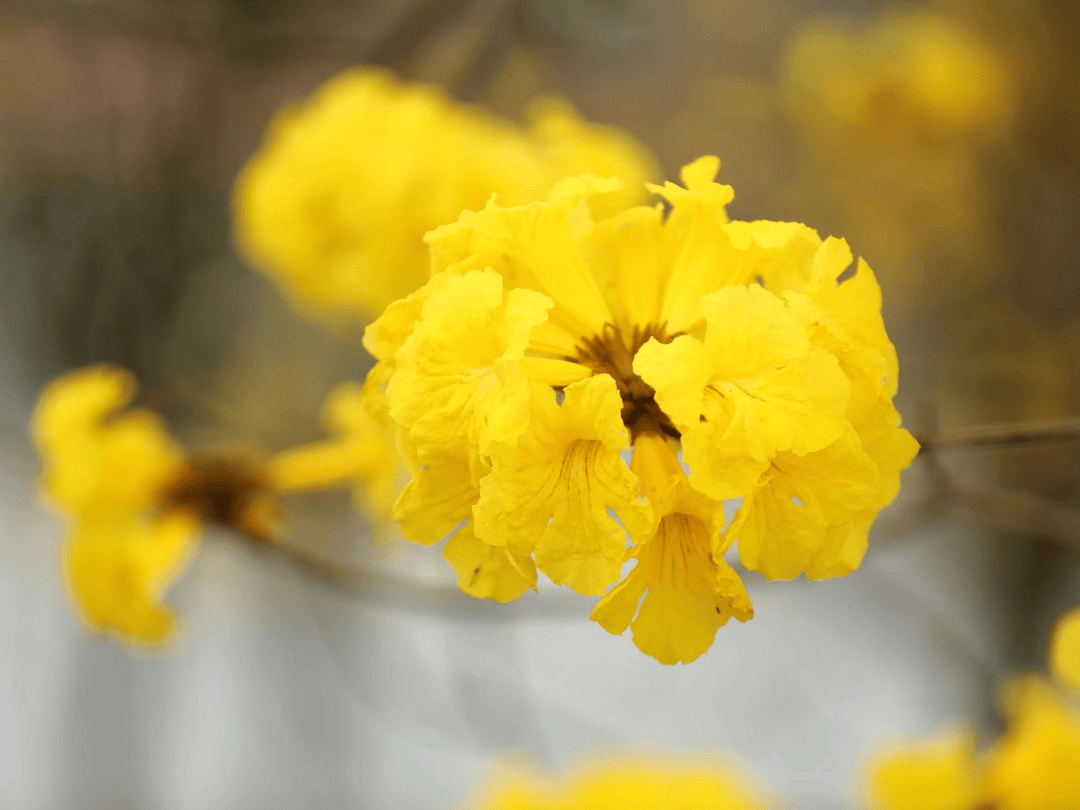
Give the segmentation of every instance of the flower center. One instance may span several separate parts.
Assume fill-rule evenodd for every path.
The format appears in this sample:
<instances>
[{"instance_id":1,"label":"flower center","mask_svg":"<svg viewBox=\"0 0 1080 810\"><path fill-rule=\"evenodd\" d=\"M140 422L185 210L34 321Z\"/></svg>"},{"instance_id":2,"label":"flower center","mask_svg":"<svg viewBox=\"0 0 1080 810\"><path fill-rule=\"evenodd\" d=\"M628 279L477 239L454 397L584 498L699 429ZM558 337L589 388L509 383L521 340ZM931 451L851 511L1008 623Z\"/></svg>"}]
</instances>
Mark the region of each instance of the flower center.
<instances>
[{"instance_id":1,"label":"flower center","mask_svg":"<svg viewBox=\"0 0 1080 810\"><path fill-rule=\"evenodd\" d=\"M279 504L266 475L255 466L239 460L215 457L190 459L159 497L163 508L186 512L203 521L230 528L253 540L268 542L274 534L281 517Z\"/></svg>"},{"instance_id":2,"label":"flower center","mask_svg":"<svg viewBox=\"0 0 1080 810\"><path fill-rule=\"evenodd\" d=\"M630 431L632 439L644 433L661 433L678 439L681 435L655 401L655 390L633 371L633 358L639 348L652 338L667 344L678 335L668 335L664 324L635 325L631 334L627 337L617 325L605 324L600 334L584 340L573 360L591 369L596 373L606 373L615 380L623 400L622 420Z\"/></svg>"}]
</instances>

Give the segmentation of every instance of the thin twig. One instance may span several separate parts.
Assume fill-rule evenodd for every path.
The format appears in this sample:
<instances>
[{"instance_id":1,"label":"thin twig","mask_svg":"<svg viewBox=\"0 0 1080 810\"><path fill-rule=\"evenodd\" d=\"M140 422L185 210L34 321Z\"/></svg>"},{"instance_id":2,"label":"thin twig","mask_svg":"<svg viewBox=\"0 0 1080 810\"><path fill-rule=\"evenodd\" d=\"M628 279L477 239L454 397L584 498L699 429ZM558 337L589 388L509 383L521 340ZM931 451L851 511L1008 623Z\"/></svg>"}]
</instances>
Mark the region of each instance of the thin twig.
<instances>
[{"instance_id":1,"label":"thin twig","mask_svg":"<svg viewBox=\"0 0 1080 810\"><path fill-rule=\"evenodd\" d=\"M934 435L918 437L921 445L921 453L952 448L1068 441L1080 439L1080 418L1004 423L987 425Z\"/></svg>"},{"instance_id":2,"label":"thin twig","mask_svg":"<svg viewBox=\"0 0 1080 810\"><path fill-rule=\"evenodd\" d=\"M1075 547L1080 547L1080 508L1057 503L1041 496L1015 490L955 487L947 493L950 502L970 513L978 522L992 528L1051 538Z\"/></svg>"},{"instance_id":3,"label":"thin twig","mask_svg":"<svg viewBox=\"0 0 1080 810\"><path fill-rule=\"evenodd\" d=\"M356 566L344 566L294 545L279 543L260 544L245 542L244 546L253 553L276 558L315 581L332 587L350 599L421 615L467 621L512 621L546 619L577 618L587 616L591 606L587 598L574 595L528 594L513 603L499 604L491 600L473 598L453 587L427 584Z\"/></svg>"}]
</instances>

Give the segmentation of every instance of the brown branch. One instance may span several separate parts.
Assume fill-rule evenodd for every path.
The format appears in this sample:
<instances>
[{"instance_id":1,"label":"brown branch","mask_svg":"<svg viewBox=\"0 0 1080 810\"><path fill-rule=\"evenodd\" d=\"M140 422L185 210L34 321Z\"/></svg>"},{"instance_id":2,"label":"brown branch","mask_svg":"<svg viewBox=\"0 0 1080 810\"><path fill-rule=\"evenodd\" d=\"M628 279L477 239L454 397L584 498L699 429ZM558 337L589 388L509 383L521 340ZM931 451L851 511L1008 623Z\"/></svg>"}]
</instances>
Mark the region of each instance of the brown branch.
<instances>
[{"instance_id":1,"label":"brown branch","mask_svg":"<svg viewBox=\"0 0 1080 810\"><path fill-rule=\"evenodd\" d=\"M341 564L291 544L246 542L242 545L253 554L276 559L314 581L333 588L349 599L423 615L470 621L512 621L559 618L580 618L587 615L592 605L587 598L562 594L527 594L518 600L507 604L499 604L491 600L473 598L454 587L430 585L385 573Z\"/></svg>"},{"instance_id":2,"label":"brown branch","mask_svg":"<svg viewBox=\"0 0 1080 810\"><path fill-rule=\"evenodd\" d=\"M1080 439L1080 418L1004 423L987 425L934 435L917 437L921 445L921 453L953 448L1069 441Z\"/></svg>"},{"instance_id":3,"label":"brown branch","mask_svg":"<svg viewBox=\"0 0 1080 810\"><path fill-rule=\"evenodd\" d=\"M977 522L991 528L1050 538L1080 549L1080 508L1055 502L1041 496L1020 491L1003 489L954 487L945 493L951 503L969 513Z\"/></svg>"}]
</instances>

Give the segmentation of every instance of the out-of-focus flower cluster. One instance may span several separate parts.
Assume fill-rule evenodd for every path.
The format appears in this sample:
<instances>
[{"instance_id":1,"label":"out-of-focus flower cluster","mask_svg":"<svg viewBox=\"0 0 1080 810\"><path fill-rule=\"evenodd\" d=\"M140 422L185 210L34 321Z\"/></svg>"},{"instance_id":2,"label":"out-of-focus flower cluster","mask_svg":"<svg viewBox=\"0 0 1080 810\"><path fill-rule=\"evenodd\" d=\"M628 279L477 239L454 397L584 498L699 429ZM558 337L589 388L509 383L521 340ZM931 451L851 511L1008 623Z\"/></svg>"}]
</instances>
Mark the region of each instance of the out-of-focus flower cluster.
<instances>
[{"instance_id":1,"label":"out-of-focus flower cluster","mask_svg":"<svg viewBox=\"0 0 1080 810\"><path fill-rule=\"evenodd\" d=\"M1009 683L1002 697L1008 728L990 748L980 754L974 734L959 731L922 743L899 746L879 756L869 772L867 782L867 806L872 810L1065 810L1080 808L1080 661L1080 608L1062 618L1051 641L1050 662L1056 685L1034 675L1022 675Z\"/></svg>"},{"instance_id":2,"label":"out-of-focus flower cluster","mask_svg":"<svg viewBox=\"0 0 1080 810\"><path fill-rule=\"evenodd\" d=\"M999 137L1007 131L1014 113L1016 89L1001 57L983 39L956 20L926 11L903 11L883 15L861 30L843 21L824 21L808 26L791 42L784 70L784 93L787 107L812 137L860 142L875 149L892 148L905 142Z\"/></svg>"},{"instance_id":3,"label":"out-of-focus flower cluster","mask_svg":"<svg viewBox=\"0 0 1080 810\"><path fill-rule=\"evenodd\" d=\"M606 594L591 616L613 634L632 628L635 645L664 663L691 662L711 646L716 630L733 616L744 621L752 616L751 600L724 555L736 540L743 565L772 579L839 577L859 567L873 518L897 494L900 473L918 449L892 404L898 377L896 355L882 324L880 291L869 267L860 261L850 279L839 280L853 262L847 245L796 223L730 221L725 211L733 190L713 181L720 163L705 157L683 169L684 186L651 187L668 205L632 207L602 219L591 199L619 190L618 182L586 176L561 182L547 201L514 208L492 203L428 234L434 276L421 290L391 305L365 333L365 345L378 360L364 387L368 405L377 418L395 429L413 476L394 508L408 539L432 544L456 530L444 550L466 592L507 602L535 586L538 570L583 594ZM735 519L725 528L723 500L743 499ZM624 578L625 562L637 564Z\"/></svg>"},{"instance_id":4,"label":"out-of-focus flower cluster","mask_svg":"<svg viewBox=\"0 0 1080 810\"><path fill-rule=\"evenodd\" d=\"M263 543L272 539L282 523L281 494L355 481L359 497L376 513L387 513L396 488L397 464L391 446L362 410L348 405L360 395L357 388L346 386L331 394L326 411L326 424L338 434L335 438L285 451L263 462L223 455L198 456L188 453L170 437L162 420L149 410L129 407L138 387L132 374L111 366L95 366L60 376L41 392L31 425L32 436L43 460L42 492L67 516L70 525L63 552L65 579L87 625L94 631L111 631L132 642L157 642L170 636L175 617L163 604L163 592L182 570L195 545L201 524L218 524Z\"/></svg>"},{"instance_id":5,"label":"out-of-focus flower cluster","mask_svg":"<svg viewBox=\"0 0 1080 810\"><path fill-rule=\"evenodd\" d=\"M784 110L798 136L802 178L800 194L813 206L831 211L889 273L883 277L894 304L906 308L926 307L969 296L973 288L992 279L1000 229L985 164L1014 129L1018 114L1018 70L988 36L959 17L925 10L894 10L860 22L838 17L811 24L793 38L782 67L781 97Z\"/></svg>"},{"instance_id":6,"label":"out-of-focus flower cluster","mask_svg":"<svg viewBox=\"0 0 1080 810\"><path fill-rule=\"evenodd\" d=\"M559 179L584 172L621 176L629 189L592 199L598 213L617 210L642 199L643 183L655 177L654 162L647 150L622 131L582 121L568 104L554 99L537 100L529 109L525 126L451 99L439 87L404 84L380 69L362 68L343 73L325 84L308 102L280 112L269 128L263 147L250 161L236 184L234 204L238 241L254 264L272 276L301 309L333 319L358 318L364 322L379 314L387 304L419 288L428 278L429 259L422 235L436 226L454 222L463 210L478 210L495 194L503 205L518 205L543 198Z\"/></svg>"},{"instance_id":7,"label":"out-of-focus flower cluster","mask_svg":"<svg viewBox=\"0 0 1080 810\"><path fill-rule=\"evenodd\" d=\"M779 806L743 774L725 762L700 758L666 758L623 755L580 764L574 771L559 777L521 766L507 767L492 776L476 795L462 806L462 810L654 810L661 808L696 810L768 810Z\"/></svg>"}]
</instances>

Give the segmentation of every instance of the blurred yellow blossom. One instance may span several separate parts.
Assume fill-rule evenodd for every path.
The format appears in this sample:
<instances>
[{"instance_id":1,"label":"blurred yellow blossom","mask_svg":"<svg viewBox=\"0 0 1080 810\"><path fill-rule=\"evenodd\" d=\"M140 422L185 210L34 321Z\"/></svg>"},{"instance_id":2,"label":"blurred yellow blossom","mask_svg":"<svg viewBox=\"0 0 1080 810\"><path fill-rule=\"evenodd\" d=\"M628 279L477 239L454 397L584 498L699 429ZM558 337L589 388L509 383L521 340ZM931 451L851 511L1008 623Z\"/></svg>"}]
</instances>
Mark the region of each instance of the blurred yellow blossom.
<instances>
[{"instance_id":1,"label":"blurred yellow blossom","mask_svg":"<svg viewBox=\"0 0 1080 810\"><path fill-rule=\"evenodd\" d=\"M897 357L882 325L880 291L867 264L859 262L851 279L838 281L853 261L847 245L796 223L734 222L725 213L733 191L713 181L720 161L706 156L683 169L683 185L649 186L671 206L628 207L605 219L589 201L617 189L617 181L586 175L561 182L546 201L510 208L494 202L428 234L434 274L428 284L391 306L365 333L365 346L378 358L363 391L375 420L393 427L413 475L394 508L407 538L432 544L459 528L445 549L466 592L506 600L535 585L536 569L586 595L602 594L620 579L625 561L637 565L597 606L592 617L613 634L631 627L636 646L664 663L691 662L709 648L717 628L733 616L744 622L754 614L746 589L723 555L736 542L743 565L772 579L842 576L860 565L873 517L897 494L900 471L918 451L891 402L897 386ZM722 500L742 497L742 508L725 531Z\"/></svg>"},{"instance_id":2,"label":"blurred yellow blossom","mask_svg":"<svg viewBox=\"0 0 1080 810\"><path fill-rule=\"evenodd\" d=\"M352 69L330 80L306 103L282 110L269 127L264 145L248 164L235 185L234 206L238 242L254 264L275 279L293 301L307 311L333 319L369 319L394 300L420 287L429 277L429 259L422 235L436 226L456 221L462 210L482 208L494 192L502 204L515 205L541 199L560 178L588 171L621 177L629 190L593 200L599 212L618 209L643 199L642 184L655 175L654 161L642 146L618 129L586 123L567 104L553 99L539 100L528 110L526 126L493 115L478 107L456 102L435 86L405 84L379 68Z\"/></svg>"},{"instance_id":3,"label":"blurred yellow blossom","mask_svg":"<svg viewBox=\"0 0 1080 810\"><path fill-rule=\"evenodd\" d=\"M1080 708L1045 682L1033 676L1027 676L1010 683L1005 695L1005 708L1009 727L992 752L988 770L986 800L999 810L1074 810L1080 806Z\"/></svg>"},{"instance_id":4,"label":"blurred yellow blossom","mask_svg":"<svg viewBox=\"0 0 1080 810\"><path fill-rule=\"evenodd\" d=\"M74 600L90 630L115 633L132 642L160 642L171 634L176 618L163 603L164 592L178 576L194 548L200 526L213 522L259 542L268 542L278 533L282 520L280 496L288 492L355 481L358 499L376 514L387 514L397 489L398 463L385 437L361 407L359 386L344 387L330 395L324 415L327 426L341 437L286 451L264 462L187 454L169 435L162 420L149 410L129 407L138 387L133 374L105 364L75 371L57 378L42 391L31 422L31 435L43 459L42 491L68 518L69 528L64 545L64 572Z\"/></svg>"},{"instance_id":5,"label":"blurred yellow blossom","mask_svg":"<svg viewBox=\"0 0 1080 810\"><path fill-rule=\"evenodd\" d=\"M1033 674L1012 678L1002 696L1007 731L984 752L978 755L974 736L968 732L954 732L917 744L898 744L874 759L866 776L865 802L868 810L1074 810L1080 806L1080 707L1073 696L1058 690L1055 685ZM1075 665L1068 647L1076 618L1076 611L1061 619L1051 647L1051 665L1063 681L1069 667Z\"/></svg>"},{"instance_id":6,"label":"blurred yellow blossom","mask_svg":"<svg viewBox=\"0 0 1080 810\"><path fill-rule=\"evenodd\" d=\"M463 810L659 810L774 810L780 806L743 773L728 763L717 759L621 755L585 762L563 776L553 776L521 764L507 765L487 778L473 797L459 807Z\"/></svg>"},{"instance_id":7,"label":"blurred yellow blossom","mask_svg":"<svg viewBox=\"0 0 1080 810\"><path fill-rule=\"evenodd\" d=\"M976 737L970 731L953 731L925 741L898 744L876 756L867 773L865 787L865 806L870 810L975 810L981 797L982 775L976 756Z\"/></svg>"},{"instance_id":8,"label":"blurred yellow blossom","mask_svg":"<svg viewBox=\"0 0 1080 810\"><path fill-rule=\"evenodd\" d=\"M800 32L789 47L784 68L784 96L790 111L810 131L827 136L891 142L926 139L990 137L1006 131L1014 112L1016 90L1012 76L996 50L957 20L921 10L886 13L860 31L842 21L819 21Z\"/></svg>"},{"instance_id":9,"label":"blurred yellow blossom","mask_svg":"<svg viewBox=\"0 0 1080 810\"><path fill-rule=\"evenodd\" d=\"M72 524L65 546L65 568L69 584L89 626L95 630L113 630L133 640L148 641L164 638L171 630L174 618L162 604L162 592L177 575L194 541L195 522L183 515L161 513L160 497L184 466L183 454L156 415L141 409L124 410L137 391L134 377L121 369L100 366L73 372L54 381L42 392L31 426L32 436L44 460L42 487L48 498L68 514Z\"/></svg>"},{"instance_id":10,"label":"blurred yellow blossom","mask_svg":"<svg viewBox=\"0 0 1080 810\"><path fill-rule=\"evenodd\" d=\"M991 279L1001 234L985 162L1016 128L1020 70L990 36L955 14L899 8L856 20L838 16L812 22L791 40L783 61L780 94L783 109L798 135L800 174L794 192L806 204L832 215L889 272L883 279L894 307L916 308L941 305L943 300L969 298L974 287ZM951 269L945 278L939 271L943 265Z\"/></svg>"},{"instance_id":11,"label":"blurred yellow blossom","mask_svg":"<svg viewBox=\"0 0 1080 810\"><path fill-rule=\"evenodd\" d=\"M1050 644L1050 670L1065 686L1075 691L1080 691L1080 608L1076 608L1060 618L1051 637Z\"/></svg>"}]
</instances>

